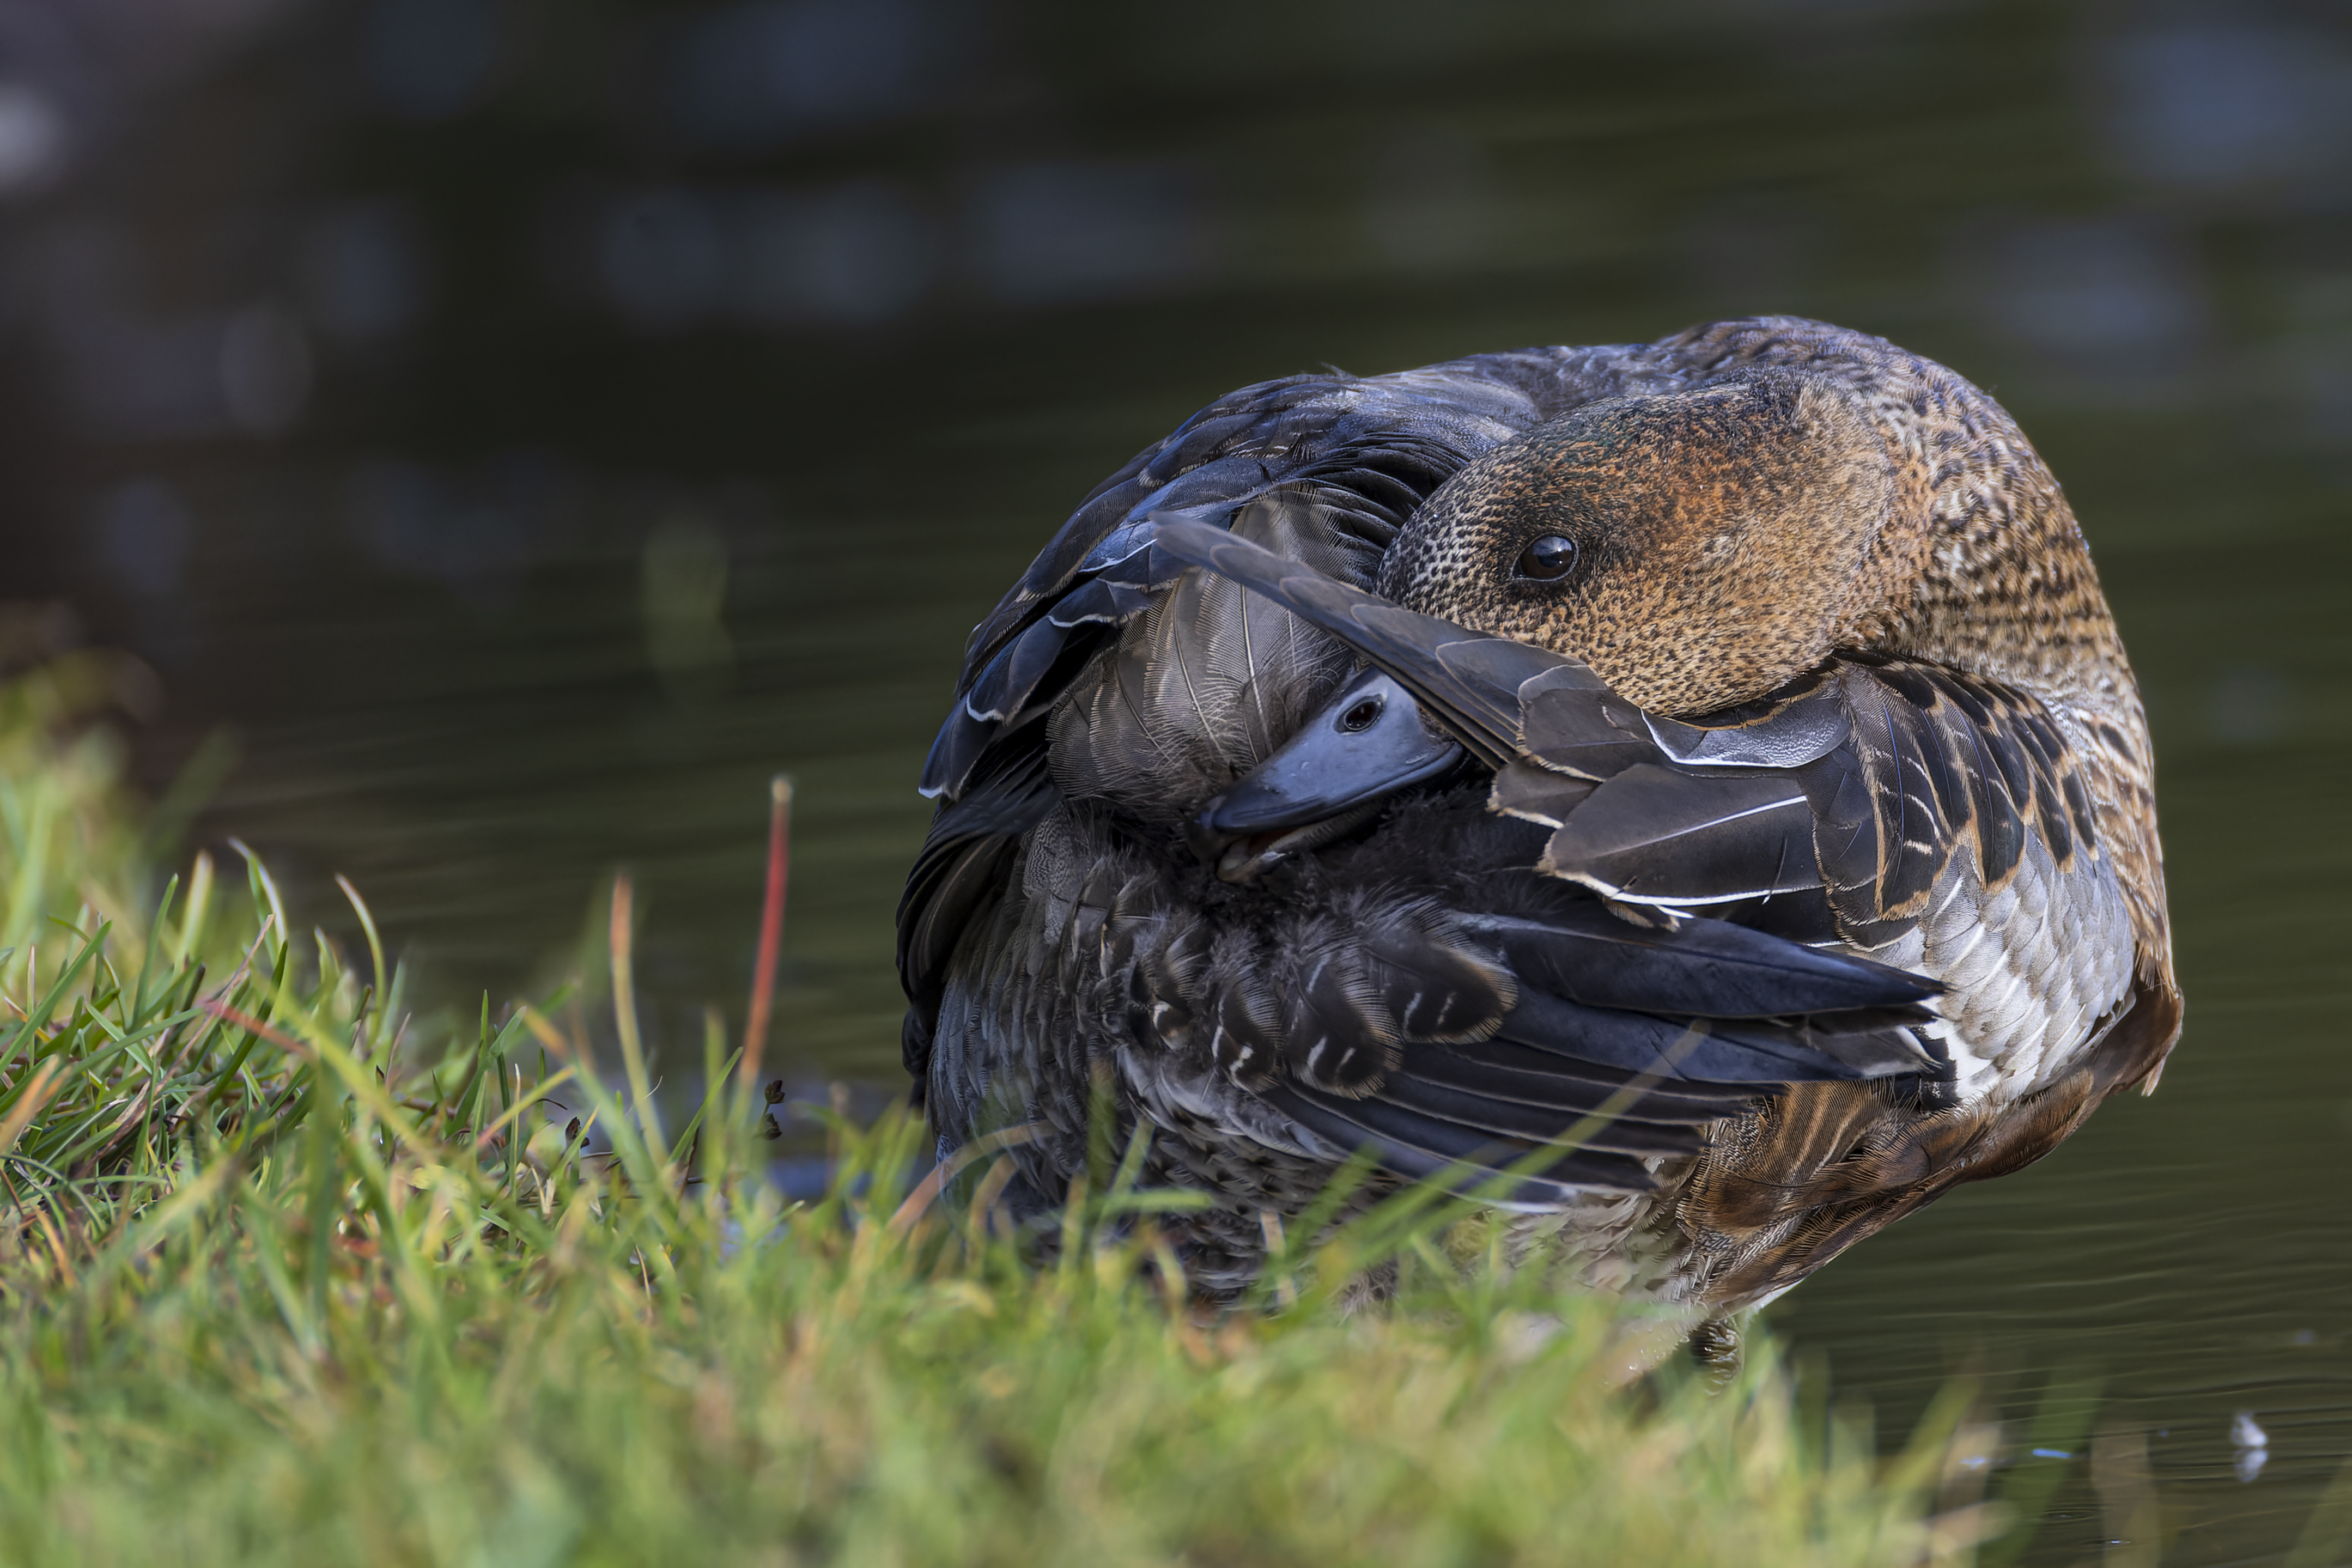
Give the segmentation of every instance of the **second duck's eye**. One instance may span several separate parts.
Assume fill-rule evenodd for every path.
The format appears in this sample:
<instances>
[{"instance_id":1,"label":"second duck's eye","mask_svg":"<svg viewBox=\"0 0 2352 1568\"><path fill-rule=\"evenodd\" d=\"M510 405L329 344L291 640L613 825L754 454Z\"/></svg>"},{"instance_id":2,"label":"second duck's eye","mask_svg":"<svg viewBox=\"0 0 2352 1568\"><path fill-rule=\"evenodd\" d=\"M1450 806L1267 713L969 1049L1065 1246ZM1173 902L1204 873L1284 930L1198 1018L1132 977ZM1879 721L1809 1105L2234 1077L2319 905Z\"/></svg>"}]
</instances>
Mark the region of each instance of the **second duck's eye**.
<instances>
[{"instance_id":1,"label":"second duck's eye","mask_svg":"<svg viewBox=\"0 0 2352 1568\"><path fill-rule=\"evenodd\" d=\"M1357 733L1368 730L1378 721L1384 708L1383 700L1376 696L1369 696L1350 706L1341 714L1338 726L1343 732Z\"/></svg>"},{"instance_id":2,"label":"second duck's eye","mask_svg":"<svg viewBox=\"0 0 2352 1568\"><path fill-rule=\"evenodd\" d=\"M1575 564L1578 550L1573 540L1557 534L1549 534L1531 541L1515 563L1516 574L1523 578L1539 581L1554 581L1565 576Z\"/></svg>"}]
</instances>

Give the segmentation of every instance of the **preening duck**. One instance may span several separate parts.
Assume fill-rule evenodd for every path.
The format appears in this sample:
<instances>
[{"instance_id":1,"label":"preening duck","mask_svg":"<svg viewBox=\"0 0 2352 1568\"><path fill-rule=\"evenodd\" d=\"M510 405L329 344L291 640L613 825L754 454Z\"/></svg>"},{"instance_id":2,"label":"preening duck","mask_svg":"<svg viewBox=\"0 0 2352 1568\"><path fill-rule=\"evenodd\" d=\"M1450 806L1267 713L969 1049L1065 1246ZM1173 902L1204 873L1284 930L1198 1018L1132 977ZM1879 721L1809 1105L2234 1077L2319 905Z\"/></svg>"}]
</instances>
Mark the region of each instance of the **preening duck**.
<instances>
[{"instance_id":1,"label":"preening duck","mask_svg":"<svg viewBox=\"0 0 2352 1568\"><path fill-rule=\"evenodd\" d=\"M1351 1152L1371 1149L1388 1183L1443 1171L1511 1174L1498 1202L1584 1281L1714 1313L1757 1304L1956 1184L2011 1173L2053 1148L2116 1088L2152 1087L2179 1030L2145 714L2085 545L2056 482L2005 412L1954 373L1871 337L1816 322L1773 317L1708 324L1650 344L1493 353L1383 377L1290 377L1220 398L1100 485L979 627L923 783L940 805L899 910L906 1058L944 1151L1016 1127L1014 1206L1053 1205L1085 1159L1098 1081L1125 1129L1151 1130L1150 1180L1211 1193L1177 1237L1195 1285L1225 1291L1250 1279L1274 1217L1298 1213Z\"/></svg>"}]
</instances>

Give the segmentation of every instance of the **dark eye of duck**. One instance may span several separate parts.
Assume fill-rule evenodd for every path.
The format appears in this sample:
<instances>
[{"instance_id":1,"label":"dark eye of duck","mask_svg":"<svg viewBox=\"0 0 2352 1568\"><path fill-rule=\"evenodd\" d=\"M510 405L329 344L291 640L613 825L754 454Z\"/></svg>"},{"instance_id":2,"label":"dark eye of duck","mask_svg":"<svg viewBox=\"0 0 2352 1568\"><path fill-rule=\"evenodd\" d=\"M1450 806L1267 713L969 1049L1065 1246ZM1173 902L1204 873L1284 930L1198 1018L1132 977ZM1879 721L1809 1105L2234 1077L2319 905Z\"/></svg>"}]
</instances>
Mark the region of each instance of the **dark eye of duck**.
<instances>
[{"instance_id":1,"label":"dark eye of duck","mask_svg":"<svg viewBox=\"0 0 2352 1568\"><path fill-rule=\"evenodd\" d=\"M1370 729L1379 719L1385 706L1381 698L1375 696L1369 696L1348 708L1339 718L1339 727L1343 732L1357 733Z\"/></svg>"},{"instance_id":2,"label":"dark eye of duck","mask_svg":"<svg viewBox=\"0 0 2352 1568\"><path fill-rule=\"evenodd\" d=\"M1515 566L1516 574L1522 578L1538 581L1554 581L1565 576L1575 564L1578 550L1573 540L1557 534L1548 534L1532 541L1517 558Z\"/></svg>"}]
</instances>

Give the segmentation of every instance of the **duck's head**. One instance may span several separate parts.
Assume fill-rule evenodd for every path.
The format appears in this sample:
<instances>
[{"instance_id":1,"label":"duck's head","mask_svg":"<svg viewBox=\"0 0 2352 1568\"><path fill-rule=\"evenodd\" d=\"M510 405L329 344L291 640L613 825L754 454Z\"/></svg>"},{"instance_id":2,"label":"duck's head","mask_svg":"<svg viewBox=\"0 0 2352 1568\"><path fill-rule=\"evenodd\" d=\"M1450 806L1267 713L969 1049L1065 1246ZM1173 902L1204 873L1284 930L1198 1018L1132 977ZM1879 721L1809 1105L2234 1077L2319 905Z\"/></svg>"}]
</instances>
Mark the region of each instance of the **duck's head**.
<instances>
[{"instance_id":1,"label":"duck's head","mask_svg":"<svg viewBox=\"0 0 2352 1568\"><path fill-rule=\"evenodd\" d=\"M2059 707L2128 680L2109 615L2078 530L2046 470L1998 407L1948 372L1936 399L1906 389L1775 366L1696 389L1592 402L1477 458L1433 496L1391 544L1378 584L1382 594L1414 610L1580 658L1624 696L1654 712L1689 716L1762 697L1842 649L1920 658L2026 689Z\"/></svg>"}]
</instances>

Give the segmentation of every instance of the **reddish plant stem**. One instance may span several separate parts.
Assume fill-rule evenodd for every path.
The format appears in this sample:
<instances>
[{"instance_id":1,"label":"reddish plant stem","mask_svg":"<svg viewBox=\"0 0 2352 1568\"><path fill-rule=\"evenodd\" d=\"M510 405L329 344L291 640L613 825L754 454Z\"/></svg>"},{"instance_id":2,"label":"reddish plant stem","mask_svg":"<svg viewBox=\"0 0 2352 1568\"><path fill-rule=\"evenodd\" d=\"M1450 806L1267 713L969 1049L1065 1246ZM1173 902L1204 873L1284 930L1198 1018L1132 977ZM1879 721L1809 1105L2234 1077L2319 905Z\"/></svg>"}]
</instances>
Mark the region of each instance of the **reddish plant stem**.
<instances>
[{"instance_id":1,"label":"reddish plant stem","mask_svg":"<svg viewBox=\"0 0 2352 1568\"><path fill-rule=\"evenodd\" d=\"M789 776L779 774L772 782L772 816L765 895L748 1018L739 1069L739 1086L747 1094L759 1081L770 1024L789 875L790 820L793 787Z\"/></svg>"},{"instance_id":2,"label":"reddish plant stem","mask_svg":"<svg viewBox=\"0 0 2352 1568\"><path fill-rule=\"evenodd\" d=\"M220 1020L256 1035L299 1057L310 1060L315 1054L310 1046L281 1030L246 1013L214 998L198 998L196 1006Z\"/></svg>"}]
</instances>

